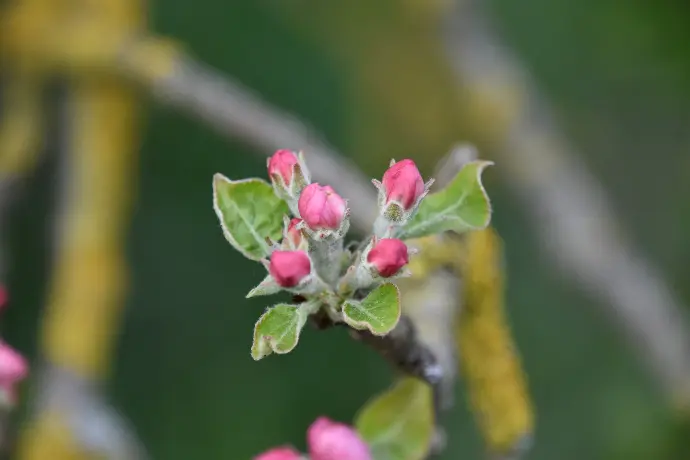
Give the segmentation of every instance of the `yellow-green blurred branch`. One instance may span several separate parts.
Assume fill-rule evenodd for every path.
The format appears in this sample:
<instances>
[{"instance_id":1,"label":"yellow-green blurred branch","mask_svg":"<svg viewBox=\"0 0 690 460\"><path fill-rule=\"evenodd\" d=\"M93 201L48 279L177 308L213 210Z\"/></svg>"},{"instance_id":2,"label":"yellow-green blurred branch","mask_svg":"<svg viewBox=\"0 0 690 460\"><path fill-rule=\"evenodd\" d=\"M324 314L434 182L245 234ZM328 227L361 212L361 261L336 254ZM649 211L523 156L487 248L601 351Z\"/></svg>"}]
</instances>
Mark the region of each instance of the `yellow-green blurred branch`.
<instances>
[{"instance_id":1,"label":"yellow-green blurred branch","mask_svg":"<svg viewBox=\"0 0 690 460\"><path fill-rule=\"evenodd\" d=\"M686 408L690 406L690 335L683 309L656 268L630 243L606 197L606 193L599 181L588 172L551 120L546 103L531 83L525 71L497 38L487 22L487 16L478 1L454 1L456 8L444 11L447 54L456 69L457 83L465 96L466 119L474 126L494 126L491 134L477 128L477 143L482 151L492 153L500 162L505 178L523 200L533 217L534 229L545 243L551 255L568 276L597 298L615 323L628 333L632 348L644 358L651 372L656 376L672 402Z\"/></svg>"},{"instance_id":2,"label":"yellow-green blurred branch","mask_svg":"<svg viewBox=\"0 0 690 460\"><path fill-rule=\"evenodd\" d=\"M127 224L138 139L138 105L132 85L114 72L113 61L123 42L144 26L144 6L142 1L58 0L22 0L3 5L0 27L4 69L10 78L4 103L6 117L0 132L0 172L3 176L24 174L34 164L38 147L46 135L41 122L44 108L40 99L44 83L59 78L68 83L67 105L60 124L67 127L64 156L68 162L64 179L64 206L59 216L56 258L49 303L43 323L42 355L47 364L35 371L39 392L34 416L19 442L19 458L43 460L102 457L129 460L143 457L142 451L124 423L104 402L97 386L107 376L126 286L126 266L123 258L125 229Z\"/></svg>"},{"instance_id":3,"label":"yellow-green blurred branch","mask_svg":"<svg viewBox=\"0 0 690 460\"><path fill-rule=\"evenodd\" d=\"M124 236L128 220L134 164L138 142L137 127L139 123L135 94L130 86L115 78L86 76L74 80L68 96L65 114L68 126L66 155L69 163L64 184L64 206L59 215L57 259L49 302L43 323L43 353L49 367L74 376L72 381L98 382L106 376L118 325L126 284L126 271L124 259ZM39 407L39 411L19 445L19 459L81 458L85 453L83 434L69 429L78 426L86 428L104 418L103 414L91 413L91 422L72 417L72 413L89 413L77 410L80 396L74 396L67 405L63 398L46 398L46 407ZM41 383L46 394L52 394L60 384L56 372L49 372Z\"/></svg>"}]
</instances>

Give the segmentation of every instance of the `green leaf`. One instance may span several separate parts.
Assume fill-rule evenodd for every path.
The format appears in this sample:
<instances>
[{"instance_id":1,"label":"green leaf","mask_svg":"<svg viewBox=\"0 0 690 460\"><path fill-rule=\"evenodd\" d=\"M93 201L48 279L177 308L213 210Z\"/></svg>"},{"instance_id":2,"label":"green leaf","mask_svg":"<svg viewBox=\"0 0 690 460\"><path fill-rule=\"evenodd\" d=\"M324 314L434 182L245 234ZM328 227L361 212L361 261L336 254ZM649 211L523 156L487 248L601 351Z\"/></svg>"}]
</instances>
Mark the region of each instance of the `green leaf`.
<instances>
[{"instance_id":1,"label":"green leaf","mask_svg":"<svg viewBox=\"0 0 690 460\"><path fill-rule=\"evenodd\" d=\"M391 331L397 324L399 320L401 312L400 299L399 291L396 285L389 283L385 283L373 290L364 300L360 301L349 300L344 302L342 310L343 319L347 324L356 329L361 330L368 329L372 334L380 336L385 335Z\"/></svg>"},{"instance_id":2,"label":"green leaf","mask_svg":"<svg viewBox=\"0 0 690 460\"><path fill-rule=\"evenodd\" d=\"M417 212L411 220L402 228L397 237L403 239L410 239L450 231L460 233L470 230L477 230L485 228L489 224L491 217L491 207L489 199L481 181L481 176L484 169L494 163L487 161L474 161L466 164L445 188L424 198Z\"/></svg>"},{"instance_id":3,"label":"green leaf","mask_svg":"<svg viewBox=\"0 0 690 460\"><path fill-rule=\"evenodd\" d=\"M253 260L259 260L269 255L269 246L266 240L267 236L276 242L282 237L283 216L289 213L287 204L275 195L271 185L260 179L249 179L233 181L220 174L215 174L213 181L213 202L215 211L220 221L225 236L232 246L246 257Z\"/></svg>"},{"instance_id":4,"label":"green leaf","mask_svg":"<svg viewBox=\"0 0 690 460\"><path fill-rule=\"evenodd\" d=\"M399 381L392 387L369 402L356 417L355 426L360 435L369 444L374 460L421 460L426 458L431 445L435 429L433 407L432 391L430 386L418 379L408 377Z\"/></svg>"},{"instance_id":5,"label":"green leaf","mask_svg":"<svg viewBox=\"0 0 690 460\"><path fill-rule=\"evenodd\" d=\"M296 346L299 340L300 334L308 316L299 306L284 304L278 304L265 312L255 324L254 337L251 353L253 358L257 361L272 353L281 354L286 354L293 350Z\"/></svg>"}]
</instances>

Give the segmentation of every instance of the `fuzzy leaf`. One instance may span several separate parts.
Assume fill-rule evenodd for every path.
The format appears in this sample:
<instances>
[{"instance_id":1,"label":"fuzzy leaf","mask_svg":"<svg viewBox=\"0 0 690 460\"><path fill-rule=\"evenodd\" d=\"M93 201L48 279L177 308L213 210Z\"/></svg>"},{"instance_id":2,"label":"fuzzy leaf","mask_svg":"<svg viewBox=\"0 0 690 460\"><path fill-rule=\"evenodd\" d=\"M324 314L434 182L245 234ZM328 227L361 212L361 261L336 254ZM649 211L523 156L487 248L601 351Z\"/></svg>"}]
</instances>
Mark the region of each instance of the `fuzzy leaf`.
<instances>
[{"instance_id":1,"label":"fuzzy leaf","mask_svg":"<svg viewBox=\"0 0 690 460\"><path fill-rule=\"evenodd\" d=\"M278 285L275 281L272 276L268 275L262 282L251 290L246 296L246 298L250 298L258 296L264 296L276 294L282 290L282 287Z\"/></svg>"},{"instance_id":2,"label":"fuzzy leaf","mask_svg":"<svg viewBox=\"0 0 690 460\"><path fill-rule=\"evenodd\" d=\"M215 174L213 181L213 202L215 211L220 221L225 236L232 246L246 257L253 260L259 260L269 255L269 246L265 239L268 237L275 241L281 239L283 223L283 216L289 212L287 204L275 195L272 186L260 179L249 179L233 181L220 174Z\"/></svg>"},{"instance_id":3,"label":"fuzzy leaf","mask_svg":"<svg viewBox=\"0 0 690 460\"><path fill-rule=\"evenodd\" d=\"M304 313L299 306L284 304L278 304L266 311L255 324L254 337L251 353L254 360L259 360L272 353L280 354L284 354L288 353L294 349L298 343L301 331L306 321L308 315Z\"/></svg>"},{"instance_id":4,"label":"fuzzy leaf","mask_svg":"<svg viewBox=\"0 0 690 460\"><path fill-rule=\"evenodd\" d=\"M470 230L484 229L489 224L491 217L491 205L487 194L481 181L481 176L484 169L494 163L487 161L473 161L465 165L445 188L424 198L413 218L400 230L397 237L403 239L410 239L450 231L460 233Z\"/></svg>"},{"instance_id":5,"label":"fuzzy leaf","mask_svg":"<svg viewBox=\"0 0 690 460\"><path fill-rule=\"evenodd\" d=\"M424 381L409 377L399 381L388 390L368 402L356 417L355 426L360 435L369 444L374 460L421 460L426 458L429 451L434 433L434 422L432 392L431 388Z\"/></svg>"},{"instance_id":6,"label":"fuzzy leaf","mask_svg":"<svg viewBox=\"0 0 690 460\"><path fill-rule=\"evenodd\" d=\"M364 300L360 301L349 300L344 302L342 310L343 319L347 324L356 329L361 330L368 329L372 334L380 336L385 335L391 331L398 323L401 313L400 298L398 289L396 285L389 283L385 283L373 290Z\"/></svg>"}]
</instances>

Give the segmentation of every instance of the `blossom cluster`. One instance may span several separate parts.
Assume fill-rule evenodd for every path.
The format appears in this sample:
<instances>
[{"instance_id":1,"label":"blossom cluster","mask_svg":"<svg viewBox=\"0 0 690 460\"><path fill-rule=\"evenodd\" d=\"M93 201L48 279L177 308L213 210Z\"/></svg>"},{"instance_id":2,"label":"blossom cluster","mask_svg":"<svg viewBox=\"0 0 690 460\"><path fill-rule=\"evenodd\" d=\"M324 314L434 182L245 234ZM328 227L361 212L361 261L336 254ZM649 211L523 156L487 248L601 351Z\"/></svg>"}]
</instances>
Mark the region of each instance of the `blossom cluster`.
<instances>
[{"instance_id":1,"label":"blossom cluster","mask_svg":"<svg viewBox=\"0 0 690 460\"><path fill-rule=\"evenodd\" d=\"M334 284L340 274L338 268L340 252L331 250L340 243L349 227L349 210L347 201L330 186L311 182L309 172L302 155L288 150L280 150L268 159L268 173L276 194L285 200L296 217L286 222L283 241L272 251L267 267L273 282L279 287L301 293L309 293L327 284ZM407 159L392 163L380 181L373 181L379 192L379 202L380 215L375 227L373 236L364 249L357 263L350 268L340 284L341 289L365 288L385 279L404 275L403 267L409 262L410 252L404 242L392 236L395 228L401 226L410 219L428 191L431 181L425 184L417 167L412 160ZM334 276L328 276L325 265L332 265ZM310 240L316 244L309 245Z\"/></svg>"}]
</instances>

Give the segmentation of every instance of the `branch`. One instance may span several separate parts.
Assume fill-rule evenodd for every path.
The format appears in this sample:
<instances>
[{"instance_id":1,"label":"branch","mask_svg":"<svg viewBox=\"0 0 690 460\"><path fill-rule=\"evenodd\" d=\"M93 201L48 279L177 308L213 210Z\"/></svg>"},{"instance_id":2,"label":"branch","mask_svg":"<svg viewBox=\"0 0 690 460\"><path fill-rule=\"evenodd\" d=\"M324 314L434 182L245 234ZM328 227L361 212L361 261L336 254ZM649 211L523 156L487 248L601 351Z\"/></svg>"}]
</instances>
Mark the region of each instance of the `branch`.
<instances>
[{"instance_id":1,"label":"branch","mask_svg":"<svg viewBox=\"0 0 690 460\"><path fill-rule=\"evenodd\" d=\"M550 255L570 279L577 279L581 287L600 299L599 305L629 334L630 345L641 355L672 401L686 405L690 403L690 337L681 305L656 269L628 241L599 181L585 168L553 123L546 103L517 61L499 41L487 22L480 1L457 2L455 11L446 15L445 43L448 55L456 69L459 85L482 102L481 106L490 106L499 110L494 119L507 121L499 142L485 141L500 158L506 178L533 214L534 229L546 243Z\"/></svg>"},{"instance_id":2,"label":"branch","mask_svg":"<svg viewBox=\"0 0 690 460\"><path fill-rule=\"evenodd\" d=\"M439 415L444 407L442 386L444 379L444 369L439 363L433 351L419 340L415 325L408 316L403 315L395 328L385 336L376 336L367 331L363 331L352 329L344 322L335 322L324 313L311 316L312 324L320 330L328 329L334 326L347 327L351 337L365 344L374 350L387 360L396 370L410 376L418 378L426 382L432 389L434 406L433 410L436 426L436 438L433 443L430 455L435 455L441 452L445 447L444 432L439 422Z\"/></svg>"},{"instance_id":3,"label":"branch","mask_svg":"<svg viewBox=\"0 0 690 460\"><path fill-rule=\"evenodd\" d=\"M354 165L320 139L302 122L291 115L272 107L238 83L209 69L178 52L165 41L154 38L148 38L131 46L121 57L122 70L136 80L147 84L162 101L187 111L206 121L224 135L242 140L256 148L256 152L268 156L278 149L287 148L304 151L308 156L309 168L315 178L347 192L351 207L359 211L352 213L353 225L363 233L368 233L377 215L375 191L369 182ZM399 371L424 380L432 387L436 420L441 410L451 407L456 370L452 332L454 315L459 311L459 281L456 275L439 270L414 287L424 290L425 295L416 297L424 304L409 309L412 316L405 314L395 329L385 337L378 337L364 331L351 330L351 335L377 351ZM450 181L466 162L476 157L474 150L463 145L457 147L444 160L438 170L437 187ZM311 318L312 323L321 329L346 324L333 322L325 313ZM440 452L445 445L443 432L437 421L436 437L432 454ZM428 329L423 337L419 335L417 327L419 318L425 319L418 324ZM433 294L426 289L433 280Z\"/></svg>"},{"instance_id":4,"label":"branch","mask_svg":"<svg viewBox=\"0 0 690 460\"><path fill-rule=\"evenodd\" d=\"M105 398L95 382L81 377L69 370L45 363L41 368L41 375L39 375L39 392L35 401L36 412L60 415L78 444L80 451L92 455L98 455L109 460L144 460L148 458L146 450L136 437L130 424L117 412L105 402Z\"/></svg>"},{"instance_id":5,"label":"branch","mask_svg":"<svg viewBox=\"0 0 690 460\"><path fill-rule=\"evenodd\" d=\"M268 157L276 150L286 148L305 151L310 169L316 180L329 184L337 190L347 190L350 207L356 211L352 213L352 223L360 231L368 233L377 216L375 190L369 179L364 176L353 163L346 159L324 141L304 122L290 114L268 104L239 83L198 62L187 56L171 49L166 41L153 38L135 43L123 53L121 63L123 71L138 81L150 85L153 92L161 101L184 110L204 120L221 134L233 139L239 139L254 147L257 154ZM162 62L164 71L151 73L152 62Z\"/></svg>"}]
</instances>

